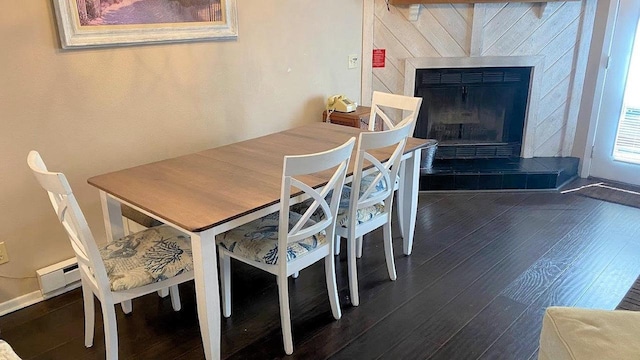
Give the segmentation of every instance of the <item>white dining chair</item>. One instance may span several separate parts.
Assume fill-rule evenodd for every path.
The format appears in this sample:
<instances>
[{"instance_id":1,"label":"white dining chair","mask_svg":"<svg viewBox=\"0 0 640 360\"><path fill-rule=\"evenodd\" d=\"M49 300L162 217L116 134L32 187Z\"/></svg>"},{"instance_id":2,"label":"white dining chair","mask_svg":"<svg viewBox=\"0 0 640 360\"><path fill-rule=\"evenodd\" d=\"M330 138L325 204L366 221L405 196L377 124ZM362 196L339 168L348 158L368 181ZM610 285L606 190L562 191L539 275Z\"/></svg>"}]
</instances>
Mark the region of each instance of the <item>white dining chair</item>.
<instances>
[{"instance_id":1,"label":"white dining chair","mask_svg":"<svg viewBox=\"0 0 640 360\"><path fill-rule=\"evenodd\" d=\"M408 136L413 136L423 98L373 91L370 119L368 130L374 131L377 120L384 123L382 128L391 129L405 121L413 122ZM403 203L404 199L403 192L405 188L399 187L399 182L396 182L395 189L398 193L397 199L398 203L396 210L398 219L402 219L405 216ZM403 249L404 255L410 255L412 250L412 244L405 243ZM362 256L362 239L358 240L358 257ZM402 234L404 234L403 221L399 221L398 224ZM404 162L402 160L399 172L403 173ZM372 177L368 177L365 181L370 181ZM417 214L405 214L409 216L414 216Z\"/></svg>"},{"instance_id":2,"label":"white dining chair","mask_svg":"<svg viewBox=\"0 0 640 360\"><path fill-rule=\"evenodd\" d=\"M372 97L371 111L369 118L368 131L374 131L377 129L394 129L398 124L410 122L412 124L408 136L412 136L422 102L422 98L374 91ZM399 186L399 180L394 183L394 190L399 192L397 197L398 205L396 209L398 219L403 219L403 197L401 191L405 190ZM371 174L362 178L363 183L362 187L368 187L375 177L375 174ZM362 238L357 238L356 253L357 258L362 257ZM412 244L407 244L403 249L404 255L410 255ZM337 238L336 255L338 255L340 250L340 238ZM403 222L399 221L401 233L405 234L402 226ZM403 172L402 168L404 163L402 161L399 173ZM408 214L412 217L416 214Z\"/></svg>"},{"instance_id":3,"label":"white dining chair","mask_svg":"<svg viewBox=\"0 0 640 360\"><path fill-rule=\"evenodd\" d=\"M288 277L293 275L316 262L324 259L326 283L332 312L335 319L340 319L341 315L336 284L335 261L333 254L334 238L337 211L348 165L355 142L355 137L340 146L324 152L306 155L285 156L283 170L279 212L261 218L219 235L217 239L219 253L223 315L228 318L231 314L230 258L233 258L275 275L278 285L281 323L284 347L286 354L293 354L293 344L288 293ZM305 182L310 179L308 175L327 171L334 169L328 183L320 189L314 189ZM310 206L301 214L294 212L291 207L307 197L311 199ZM312 220L313 213L319 214L316 221ZM290 199L292 194L296 194L294 199Z\"/></svg>"},{"instance_id":4,"label":"white dining chair","mask_svg":"<svg viewBox=\"0 0 640 360\"><path fill-rule=\"evenodd\" d=\"M46 190L57 217L66 231L77 259L80 272L84 304L85 322L85 347L93 346L95 317L93 294L100 300L103 317L105 338L106 359L113 360L118 358L118 340L115 305L121 302L124 313L131 313L131 299L169 288L172 306L175 311L180 310L181 306L177 284L193 279L193 268L190 237L166 225L151 228L131 234L100 247L96 243L93 235L66 178L63 173L49 171L38 152L30 151L27 160L28 164L40 185Z\"/></svg>"},{"instance_id":5,"label":"white dining chair","mask_svg":"<svg viewBox=\"0 0 640 360\"><path fill-rule=\"evenodd\" d=\"M352 184L344 188L336 226L336 235L347 239L347 251L349 282L351 301L354 306L359 306L358 282L356 264L356 243L365 235L381 227L383 228L385 258L390 279L395 281L396 275L393 253L391 230L391 218L394 190L402 156L407 138L413 125L411 121L406 120L392 129L378 132L365 132L360 134L354 164L354 172ZM382 163L373 155L376 150L393 146L393 152L388 161ZM364 173L374 173L371 181L366 183L362 181Z\"/></svg>"},{"instance_id":6,"label":"white dining chair","mask_svg":"<svg viewBox=\"0 0 640 360\"><path fill-rule=\"evenodd\" d=\"M411 137L415 128L415 123L417 119L422 102L422 98L374 91L372 97L371 111L369 119L368 130L373 131L377 128L376 123L380 121L383 123L382 130L395 128L398 124L407 122L408 121L413 123L410 132Z\"/></svg>"}]
</instances>

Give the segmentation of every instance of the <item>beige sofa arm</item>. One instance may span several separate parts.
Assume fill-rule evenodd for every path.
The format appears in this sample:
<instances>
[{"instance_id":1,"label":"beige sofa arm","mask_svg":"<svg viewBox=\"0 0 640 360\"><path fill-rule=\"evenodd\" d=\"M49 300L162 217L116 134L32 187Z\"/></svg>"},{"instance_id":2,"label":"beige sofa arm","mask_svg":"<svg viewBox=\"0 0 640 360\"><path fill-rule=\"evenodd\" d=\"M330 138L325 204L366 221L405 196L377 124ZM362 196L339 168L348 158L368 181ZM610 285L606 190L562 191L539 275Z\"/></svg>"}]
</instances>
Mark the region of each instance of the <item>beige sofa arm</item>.
<instances>
[{"instance_id":1,"label":"beige sofa arm","mask_svg":"<svg viewBox=\"0 0 640 360\"><path fill-rule=\"evenodd\" d=\"M564 307L548 307L545 312L540 338L539 360L602 360L606 359L627 360L635 360L640 359L640 312L619 310L598 310Z\"/></svg>"}]
</instances>

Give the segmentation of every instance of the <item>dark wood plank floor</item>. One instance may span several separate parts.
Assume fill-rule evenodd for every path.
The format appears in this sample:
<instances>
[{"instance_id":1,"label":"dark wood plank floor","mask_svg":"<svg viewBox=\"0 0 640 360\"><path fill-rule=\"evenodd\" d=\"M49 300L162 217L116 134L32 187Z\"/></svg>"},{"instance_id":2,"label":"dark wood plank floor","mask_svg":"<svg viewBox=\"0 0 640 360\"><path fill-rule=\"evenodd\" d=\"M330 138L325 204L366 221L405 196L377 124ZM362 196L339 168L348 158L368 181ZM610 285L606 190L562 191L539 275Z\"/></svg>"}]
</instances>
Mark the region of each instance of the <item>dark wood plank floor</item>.
<instances>
[{"instance_id":1,"label":"dark wood plank floor","mask_svg":"<svg viewBox=\"0 0 640 360\"><path fill-rule=\"evenodd\" d=\"M222 321L222 356L227 359L265 359L288 358L311 359L535 359L544 308L551 305L614 309L640 271L640 210L571 194L537 193L491 193L421 194L413 255L406 257L401 254L401 240L394 228L398 281L388 280L379 231L365 238L364 257L358 262L361 304L357 309L349 305L345 253L341 254L337 268L343 316L338 322L332 319L325 286L323 264L317 264L302 272L298 279L289 279L295 351L293 356L285 357L282 344L276 282L272 276L238 263L233 262L233 315ZM0 318L0 337L6 339L23 359L104 359L104 342L100 309L97 305L95 344L90 350L83 346L83 311L80 291L76 290ZM135 300L133 314L125 316L118 310L119 349L121 359L204 359L198 327L193 282L181 286L183 310L173 313L169 300L154 294Z\"/></svg>"}]
</instances>

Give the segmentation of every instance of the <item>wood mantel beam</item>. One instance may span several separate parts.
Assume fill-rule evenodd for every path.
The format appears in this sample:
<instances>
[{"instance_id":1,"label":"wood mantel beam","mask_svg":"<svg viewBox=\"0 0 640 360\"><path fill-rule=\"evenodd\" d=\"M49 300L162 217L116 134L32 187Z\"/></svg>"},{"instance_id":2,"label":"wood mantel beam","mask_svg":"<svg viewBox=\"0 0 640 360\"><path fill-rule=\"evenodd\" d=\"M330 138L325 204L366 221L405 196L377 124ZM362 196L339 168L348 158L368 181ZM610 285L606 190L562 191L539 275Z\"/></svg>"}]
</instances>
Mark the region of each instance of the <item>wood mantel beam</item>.
<instances>
[{"instance_id":1,"label":"wood mantel beam","mask_svg":"<svg viewBox=\"0 0 640 360\"><path fill-rule=\"evenodd\" d=\"M539 7L539 17L543 18L547 12L547 3L551 2L578 1L582 0L388 0L390 5L409 5L409 12L408 21L417 21L419 17L421 4L459 3L466 3L470 4L483 3L495 3L518 2L524 2L537 3Z\"/></svg>"},{"instance_id":2,"label":"wood mantel beam","mask_svg":"<svg viewBox=\"0 0 640 360\"><path fill-rule=\"evenodd\" d=\"M519 2L537 2L541 3L552 2L577 1L581 0L389 0L389 3L393 5L402 5L425 4L452 3L469 3L467 4L476 3L496 3Z\"/></svg>"}]
</instances>

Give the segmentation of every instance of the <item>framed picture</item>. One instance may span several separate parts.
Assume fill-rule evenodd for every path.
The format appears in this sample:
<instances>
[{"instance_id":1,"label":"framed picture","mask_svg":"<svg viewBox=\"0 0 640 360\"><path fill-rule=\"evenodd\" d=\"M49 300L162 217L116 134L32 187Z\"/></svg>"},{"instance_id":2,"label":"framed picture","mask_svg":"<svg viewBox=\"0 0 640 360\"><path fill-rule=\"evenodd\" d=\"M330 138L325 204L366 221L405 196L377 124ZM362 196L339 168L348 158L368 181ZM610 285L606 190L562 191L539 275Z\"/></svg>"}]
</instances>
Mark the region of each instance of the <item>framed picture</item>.
<instances>
[{"instance_id":1,"label":"framed picture","mask_svg":"<svg viewBox=\"0 0 640 360\"><path fill-rule=\"evenodd\" d=\"M181 42L199 40L235 40L238 34L236 0L54 0L62 47L66 49L90 47L118 46L165 42Z\"/></svg>"}]
</instances>

